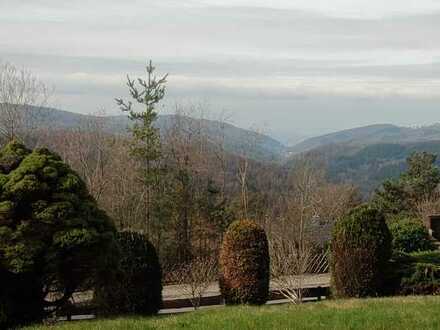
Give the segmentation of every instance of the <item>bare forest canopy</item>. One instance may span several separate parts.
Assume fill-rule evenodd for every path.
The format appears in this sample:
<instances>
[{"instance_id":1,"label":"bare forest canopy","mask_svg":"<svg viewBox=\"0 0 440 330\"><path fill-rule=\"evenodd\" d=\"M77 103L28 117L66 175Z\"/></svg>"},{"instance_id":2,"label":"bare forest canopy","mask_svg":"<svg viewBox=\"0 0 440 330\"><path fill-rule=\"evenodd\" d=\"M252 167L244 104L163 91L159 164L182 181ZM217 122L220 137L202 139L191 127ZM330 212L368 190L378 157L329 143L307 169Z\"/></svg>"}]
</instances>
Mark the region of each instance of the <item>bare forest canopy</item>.
<instances>
[{"instance_id":1,"label":"bare forest canopy","mask_svg":"<svg viewBox=\"0 0 440 330\"><path fill-rule=\"evenodd\" d=\"M351 183L359 188L364 197L368 197L385 179L398 177L405 169L407 156L416 151L424 151L440 155L440 124L416 128L402 127L386 124L367 126L345 130L308 139L292 147L287 146L265 134L256 131L240 128L221 120L212 120L204 118L197 118L196 113L181 113L159 115L155 125L160 128L162 132L169 130L178 123L188 135L195 134L196 130L202 131L212 145L220 142L227 153L238 155L245 155L254 161L271 163L275 166L283 167L287 171L298 159L309 158L314 162L326 168L328 180L337 183ZM30 114L25 115L32 119L34 126L42 130L49 128L53 130L74 130L80 127L82 131L87 131L87 125L91 129L98 124L105 133L126 136L131 123L126 115L106 116L102 114L96 115L87 115L65 111L53 108L26 106Z\"/></svg>"},{"instance_id":2,"label":"bare forest canopy","mask_svg":"<svg viewBox=\"0 0 440 330\"><path fill-rule=\"evenodd\" d=\"M274 161L281 161L287 153L287 147L280 142L264 134L257 131L240 128L221 120L212 120L203 118L199 115L177 111L173 114L159 115L155 125L163 132L170 130L178 121L182 128L189 134L196 129L200 130L213 141L224 139L224 146L227 151L234 153L239 153L246 149L249 151L249 156L255 160ZM89 115L80 114L52 108L45 107L25 106L28 119L23 118L23 121L33 120L35 126L40 128L61 129L72 129L83 126L89 122L96 122L107 132L113 134L128 134L128 129L132 124L127 115L106 116L105 114Z\"/></svg>"}]
</instances>

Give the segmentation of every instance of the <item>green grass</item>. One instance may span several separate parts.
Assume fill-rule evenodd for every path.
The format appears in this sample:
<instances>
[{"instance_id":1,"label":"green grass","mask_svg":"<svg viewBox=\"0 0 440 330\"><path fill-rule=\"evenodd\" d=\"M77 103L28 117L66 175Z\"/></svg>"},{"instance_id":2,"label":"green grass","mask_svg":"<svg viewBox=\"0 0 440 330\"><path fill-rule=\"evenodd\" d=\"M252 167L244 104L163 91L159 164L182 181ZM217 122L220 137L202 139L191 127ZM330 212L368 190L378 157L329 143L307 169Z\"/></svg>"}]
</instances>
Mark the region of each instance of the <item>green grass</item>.
<instances>
[{"instance_id":1,"label":"green grass","mask_svg":"<svg viewBox=\"0 0 440 330\"><path fill-rule=\"evenodd\" d=\"M212 330L217 329L371 329L440 329L440 297L400 297L395 298L352 300L336 300L305 304L299 306L287 305L256 307L230 307L199 311L175 316L162 316L149 318L133 317L87 321L78 321L61 323L50 328L67 330L120 329L188 329ZM43 326L34 326L26 329L48 329Z\"/></svg>"}]
</instances>

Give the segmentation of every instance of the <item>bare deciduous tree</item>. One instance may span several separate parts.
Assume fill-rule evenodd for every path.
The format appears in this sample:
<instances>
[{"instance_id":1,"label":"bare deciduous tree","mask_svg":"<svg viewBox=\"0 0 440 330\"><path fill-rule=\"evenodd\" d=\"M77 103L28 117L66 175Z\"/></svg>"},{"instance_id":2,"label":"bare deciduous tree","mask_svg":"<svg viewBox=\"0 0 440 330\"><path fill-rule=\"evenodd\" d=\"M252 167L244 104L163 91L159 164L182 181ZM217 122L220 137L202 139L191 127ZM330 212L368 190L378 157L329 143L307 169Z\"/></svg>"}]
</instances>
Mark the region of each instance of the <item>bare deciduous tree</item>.
<instances>
[{"instance_id":1,"label":"bare deciduous tree","mask_svg":"<svg viewBox=\"0 0 440 330\"><path fill-rule=\"evenodd\" d=\"M289 176L289 188L287 194L280 199L281 209L281 215L276 228L270 233L272 269L272 278L281 294L294 303L301 302L304 290L304 279L306 275L328 272L328 265L327 252L325 248L325 242L329 237L332 224L356 203L356 191L352 186L331 184L326 181L324 169L306 159L302 159L297 162Z\"/></svg>"},{"instance_id":2,"label":"bare deciduous tree","mask_svg":"<svg viewBox=\"0 0 440 330\"><path fill-rule=\"evenodd\" d=\"M430 216L439 214L440 212L440 197L437 192L435 195L428 199L425 199L416 204L416 215L426 224L424 225L428 225L429 219Z\"/></svg>"},{"instance_id":3,"label":"bare deciduous tree","mask_svg":"<svg viewBox=\"0 0 440 330\"><path fill-rule=\"evenodd\" d=\"M259 138L260 136L258 132L250 128L250 131L245 133L241 138L241 145L238 146L239 148L237 153L238 157L237 176L240 188L240 199L242 218L247 220L248 216L249 200L248 182L251 162L251 158L256 156L258 144L260 143Z\"/></svg>"},{"instance_id":4,"label":"bare deciduous tree","mask_svg":"<svg viewBox=\"0 0 440 330\"><path fill-rule=\"evenodd\" d=\"M31 131L35 129L45 114L42 108L47 104L49 93L47 86L35 76L28 69L20 69L11 64L8 63L0 65L0 136L4 143L17 138L24 140L27 138Z\"/></svg>"},{"instance_id":5,"label":"bare deciduous tree","mask_svg":"<svg viewBox=\"0 0 440 330\"><path fill-rule=\"evenodd\" d=\"M216 281L218 272L216 259L211 257L197 257L190 262L182 265L172 272L171 279L177 286L176 287L182 295L188 296L195 310L201 306L201 300L211 284Z\"/></svg>"},{"instance_id":6,"label":"bare deciduous tree","mask_svg":"<svg viewBox=\"0 0 440 330\"><path fill-rule=\"evenodd\" d=\"M292 303L302 303L304 290L307 290L304 280L306 275L320 274L328 272L328 256L326 251L321 251L317 250L310 244L298 244L294 241L280 237L278 238L272 238L270 242L271 264L271 277L274 284L274 288L279 291L282 295Z\"/></svg>"},{"instance_id":7,"label":"bare deciduous tree","mask_svg":"<svg viewBox=\"0 0 440 330\"><path fill-rule=\"evenodd\" d=\"M94 116L78 123L78 127L66 133L68 136L64 143L63 157L71 164L86 182L90 192L95 199L99 202L111 180L111 152L116 143L116 138L105 131L106 119L101 116Z\"/></svg>"}]
</instances>

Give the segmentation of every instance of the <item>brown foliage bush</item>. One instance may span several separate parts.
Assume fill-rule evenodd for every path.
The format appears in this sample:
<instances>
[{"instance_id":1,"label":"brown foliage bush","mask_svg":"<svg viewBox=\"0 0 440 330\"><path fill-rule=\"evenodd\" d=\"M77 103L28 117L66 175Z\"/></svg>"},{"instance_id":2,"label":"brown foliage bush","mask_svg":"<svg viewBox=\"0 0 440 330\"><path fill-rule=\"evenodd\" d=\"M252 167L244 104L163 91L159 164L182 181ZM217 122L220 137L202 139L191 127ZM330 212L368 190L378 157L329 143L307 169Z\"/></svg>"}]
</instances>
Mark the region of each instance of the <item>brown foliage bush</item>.
<instances>
[{"instance_id":1,"label":"brown foliage bush","mask_svg":"<svg viewBox=\"0 0 440 330\"><path fill-rule=\"evenodd\" d=\"M222 247L220 253L220 288L226 304L249 304L258 305L263 304L268 300L269 290L270 268L270 261L268 247L268 243L265 231L253 221L246 220L243 220L232 223L225 234Z\"/></svg>"}]
</instances>

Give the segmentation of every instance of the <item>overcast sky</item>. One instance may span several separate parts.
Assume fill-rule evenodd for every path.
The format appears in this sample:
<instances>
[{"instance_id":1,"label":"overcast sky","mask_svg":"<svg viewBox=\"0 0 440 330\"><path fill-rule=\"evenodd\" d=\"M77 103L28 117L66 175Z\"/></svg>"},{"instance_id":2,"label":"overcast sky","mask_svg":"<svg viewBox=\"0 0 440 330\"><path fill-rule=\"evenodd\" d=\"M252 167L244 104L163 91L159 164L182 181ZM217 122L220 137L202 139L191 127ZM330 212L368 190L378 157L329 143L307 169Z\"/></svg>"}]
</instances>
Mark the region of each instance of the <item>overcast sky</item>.
<instances>
[{"instance_id":1,"label":"overcast sky","mask_svg":"<svg viewBox=\"0 0 440 330\"><path fill-rule=\"evenodd\" d=\"M285 142L292 141L298 136L309 136L345 128L376 123L392 123L400 125L420 125L440 122L440 0L434 0L209 0L140 0L122 1L108 0L78 1L40 0L0 0L0 60L29 68L42 79L57 89L52 102L55 107L88 114L105 106L108 113L117 114L118 110L113 101L114 97L126 95L124 84L125 74L143 75L145 61L152 58L161 73L169 72L168 109L172 103L208 103L213 115L225 110L232 122L242 127L258 127Z\"/></svg>"}]
</instances>

